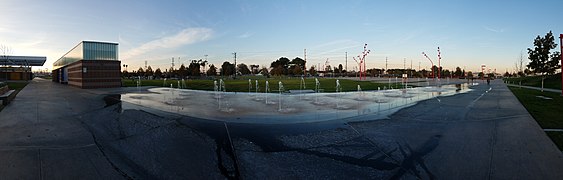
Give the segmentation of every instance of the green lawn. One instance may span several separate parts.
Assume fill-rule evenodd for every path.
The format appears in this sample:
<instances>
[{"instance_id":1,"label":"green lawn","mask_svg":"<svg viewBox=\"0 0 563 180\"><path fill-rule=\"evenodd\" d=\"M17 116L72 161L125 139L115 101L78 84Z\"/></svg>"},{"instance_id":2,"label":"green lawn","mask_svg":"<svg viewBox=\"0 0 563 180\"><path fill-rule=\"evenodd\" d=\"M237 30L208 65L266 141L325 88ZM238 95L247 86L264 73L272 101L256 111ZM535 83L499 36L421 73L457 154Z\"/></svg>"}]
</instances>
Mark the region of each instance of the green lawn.
<instances>
[{"instance_id":1,"label":"green lawn","mask_svg":"<svg viewBox=\"0 0 563 180\"><path fill-rule=\"evenodd\" d=\"M547 134L558 147L559 149L563 151L563 132L546 132Z\"/></svg>"},{"instance_id":2,"label":"green lawn","mask_svg":"<svg viewBox=\"0 0 563 180\"><path fill-rule=\"evenodd\" d=\"M25 87L25 86L29 83L24 81L22 82L7 82L8 86L9 89L19 91Z\"/></svg>"},{"instance_id":3,"label":"green lawn","mask_svg":"<svg viewBox=\"0 0 563 180\"><path fill-rule=\"evenodd\" d=\"M563 96L560 95L560 93L544 92L523 88L513 87L509 87L512 92L519 100L538 123L542 128L547 129L563 129L563 108ZM554 141L561 150L563 150L563 132L547 132L548 136ZM536 96L540 96L552 98L551 100L539 98Z\"/></svg>"},{"instance_id":4,"label":"green lawn","mask_svg":"<svg viewBox=\"0 0 563 180\"><path fill-rule=\"evenodd\" d=\"M542 76L527 76L529 77L510 78L506 78L507 81L512 84L517 84L522 83L522 85L528 86L541 87L541 80ZM561 84L562 84L561 78L561 74L559 73L560 74L550 75L546 76L545 80L544 81L544 87L547 88L556 89L560 89L562 88Z\"/></svg>"},{"instance_id":5,"label":"green lawn","mask_svg":"<svg viewBox=\"0 0 563 180\"><path fill-rule=\"evenodd\" d=\"M270 91L278 91L278 82L282 82L285 91L290 90L299 90L300 88L301 78L282 78L278 77L270 78L250 76L245 77L240 77L236 80L228 78L224 79L226 90L230 92L248 92L249 88L248 79L251 79L252 84L251 91L255 93L255 83L258 79L259 88L259 92L264 92L266 79L269 83L269 87ZM379 88L383 89L389 85L386 83L375 83L367 81L360 81L341 79L339 79L342 91L357 91L357 85L360 85L362 90L377 90ZM205 90L214 90L214 80L204 80L198 79L196 80L185 80L188 89ZM171 83L175 88L178 87L178 80L167 80L165 83L164 80L141 80L141 86L153 86L170 87ZM336 79L326 78L319 78L320 88L324 90L324 92L335 92L336 88ZM315 89L315 78L305 78L305 89ZM137 80L127 79L122 79L123 86L132 87L136 86ZM392 83L393 88L401 88L401 83L396 84ZM182 85L182 80L179 81Z\"/></svg>"}]
</instances>

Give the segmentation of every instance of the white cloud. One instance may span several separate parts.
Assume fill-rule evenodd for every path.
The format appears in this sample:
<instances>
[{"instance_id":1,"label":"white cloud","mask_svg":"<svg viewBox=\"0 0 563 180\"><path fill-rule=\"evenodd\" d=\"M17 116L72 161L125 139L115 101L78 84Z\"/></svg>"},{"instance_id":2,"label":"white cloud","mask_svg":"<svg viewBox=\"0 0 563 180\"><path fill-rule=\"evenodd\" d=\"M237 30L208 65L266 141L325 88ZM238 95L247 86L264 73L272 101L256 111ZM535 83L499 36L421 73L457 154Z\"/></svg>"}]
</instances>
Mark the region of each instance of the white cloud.
<instances>
[{"instance_id":1,"label":"white cloud","mask_svg":"<svg viewBox=\"0 0 563 180\"><path fill-rule=\"evenodd\" d=\"M497 33L503 33L504 31L504 29L496 29L485 26L482 28L484 28L489 31Z\"/></svg>"},{"instance_id":2,"label":"white cloud","mask_svg":"<svg viewBox=\"0 0 563 180\"><path fill-rule=\"evenodd\" d=\"M188 28L181 31L176 34L168 36L164 36L160 38L143 44L135 48L133 48L123 53L122 57L119 59L125 60L137 57L141 55L162 49L176 48L181 46L200 42L205 41L211 38L213 34L213 30L209 28Z\"/></svg>"},{"instance_id":3,"label":"white cloud","mask_svg":"<svg viewBox=\"0 0 563 180\"><path fill-rule=\"evenodd\" d=\"M254 33L246 32L245 33L238 36L236 37L243 39L248 38L254 35Z\"/></svg>"}]
</instances>

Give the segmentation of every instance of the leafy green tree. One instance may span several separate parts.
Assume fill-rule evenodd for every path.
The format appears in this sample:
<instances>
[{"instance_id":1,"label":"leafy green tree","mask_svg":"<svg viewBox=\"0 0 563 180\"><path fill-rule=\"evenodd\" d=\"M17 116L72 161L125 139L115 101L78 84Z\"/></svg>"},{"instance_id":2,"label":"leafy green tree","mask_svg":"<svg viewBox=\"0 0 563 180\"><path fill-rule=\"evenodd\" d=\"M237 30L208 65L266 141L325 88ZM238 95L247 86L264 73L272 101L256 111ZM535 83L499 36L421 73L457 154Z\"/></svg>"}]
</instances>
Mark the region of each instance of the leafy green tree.
<instances>
[{"instance_id":1,"label":"leafy green tree","mask_svg":"<svg viewBox=\"0 0 563 180\"><path fill-rule=\"evenodd\" d=\"M473 73L470 71L468 71L467 76L469 78L473 78Z\"/></svg>"},{"instance_id":2,"label":"leafy green tree","mask_svg":"<svg viewBox=\"0 0 563 180\"><path fill-rule=\"evenodd\" d=\"M271 70L270 73L271 74L275 76L280 76L284 74L284 68L281 66L277 66Z\"/></svg>"},{"instance_id":3,"label":"leafy green tree","mask_svg":"<svg viewBox=\"0 0 563 180\"><path fill-rule=\"evenodd\" d=\"M154 73L151 66L148 66L145 72L145 75L148 76L153 76L154 74Z\"/></svg>"},{"instance_id":4,"label":"leafy green tree","mask_svg":"<svg viewBox=\"0 0 563 180\"><path fill-rule=\"evenodd\" d=\"M187 71L188 73L188 75L193 76L200 76L201 70L200 72L201 64L202 60L192 60L188 67Z\"/></svg>"},{"instance_id":5,"label":"leafy green tree","mask_svg":"<svg viewBox=\"0 0 563 180\"><path fill-rule=\"evenodd\" d=\"M158 78L162 78L162 72L160 68L157 68L154 73L155 77Z\"/></svg>"},{"instance_id":6,"label":"leafy green tree","mask_svg":"<svg viewBox=\"0 0 563 180\"><path fill-rule=\"evenodd\" d=\"M144 71L142 67L140 67L137 71L137 75L140 76L145 76L145 75Z\"/></svg>"},{"instance_id":7,"label":"leafy green tree","mask_svg":"<svg viewBox=\"0 0 563 180\"><path fill-rule=\"evenodd\" d=\"M292 74L297 75L301 75L303 74L303 70L306 68L305 65L306 61L298 57L294 58L289 64L290 64L289 70L290 69L293 71ZM300 73L298 74L295 73L296 69L295 71L295 66L298 66L300 69Z\"/></svg>"},{"instance_id":8,"label":"leafy green tree","mask_svg":"<svg viewBox=\"0 0 563 180\"><path fill-rule=\"evenodd\" d=\"M221 73L223 76L227 76L234 75L235 71L235 65L229 62L230 61L226 61L222 64L221 69Z\"/></svg>"},{"instance_id":9,"label":"leafy green tree","mask_svg":"<svg viewBox=\"0 0 563 180\"><path fill-rule=\"evenodd\" d=\"M201 59L197 62L199 62L201 67L203 67L203 72L207 71L205 69L205 68L208 63L208 61L206 60L201 60Z\"/></svg>"},{"instance_id":10,"label":"leafy green tree","mask_svg":"<svg viewBox=\"0 0 563 180\"><path fill-rule=\"evenodd\" d=\"M181 64L180 68L177 71L177 75L181 78L183 79L184 78L188 75L188 73L187 69L184 64Z\"/></svg>"},{"instance_id":11,"label":"leafy green tree","mask_svg":"<svg viewBox=\"0 0 563 180\"><path fill-rule=\"evenodd\" d=\"M208 76L216 76L217 74L217 69L212 63L209 67L209 68L206 73L207 73Z\"/></svg>"},{"instance_id":12,"label":"leafy green tree","mask_svg":"<svg viewBox=\"0 0 563 180\"><path fill-rule=\"evenodd\" d=\"M456 67L456 69L454 73L454 76L458 77L462 77L462 73L463 75L461 68L460 67Z\"/></svg>"},{"instance_id":13,"label":"leafy green tree","mask_svg":"<svg viewBox=\"0 0 563 180\"><path fill-rule=\"evenodd\" d=\"M311 66L308 72L309 72L310 75L314 76L318 73L317 72L314 66Z\"/></svg>"},{"instance_id":14,"label":"leafy green tree","mask_svg":"<svg viewBox=\"0 0 563 180\"><path fill-rule=\"evenodd\" d=\"M270 72L269 73L268 68L264 67L258 72L265 76L269 76Z\"/></svg>"},{"instance_id":15,"label":"leafy green tree","mask_svg":"<svg viewBox=\"0 0 563 180\"><path fill-rule=\"evenodd\" d=\"M561 55L560 52L551 53L551 50L556 48L557 46L554 40L554 36L550 30L544 37L537 36L534 40L534 48L528 48L528 57L531 62L526 66L531 69L532 69L534 73L539 73L543 75L548 74L553 74L557 69L561 67L559 64L559 60Z\"/></svg>"},{"instance_id":16,"label":"leafy green tree","mask_svg":"<svg viewBox=\"0 0 563 180\"><path fill-rule=\"evenodd\" d=\"M300 76L303 75L303 72L299 66L293 66L292 73L292 74L296 76Z\"/></svg>"},{"instance_id":17,"label":"leafy green tree","mask_svg":"<svg viewBox=\"0 0 563 180\"><path fill-rule=\"evenodd\" d=\"M279 59L271 63L270 68L272 68L272 71L277 68L276 73L272 73L271 71L272 76L280 72L278 72L281 68L281 74L286 75L288 74L288 70L290 62L290 60L288 58L284 57L280 57Z\"/></svg>"},{"instance_id":18,"label":"leafy green tree","mask_svg":"<svg viewBox=\"0 0 563 180\"><path fill-rule=\"evenodd\" d=\"M253 64L255 65L250 65L250 67L252 74L258 74L260 69L259 70L259 65Z\"/></svg>"},{"instance_id":19,"label":"leafy green tree","mask_svg":"<svg viewBox=\"0 0 563 180\"><path fill-rule=\"evenodd\" d=\"M338 65L338 71L337 69L338 72L337 73L341 74L343 71L343 65L341 64ZM341 76L341 75L340 74L340 76Z\"/></svg>"},{"instance_id":20,"label":"leafy green tree","mask_svg":"<svg viewBox=\"0 0 563 180\"><path fill-rule=\"evenodd\" d=\"M237 65L238 71L239 72L243 75L247 75L252 73L251 72L247 65L243 63Z\"/></svg>"}]
</instances>

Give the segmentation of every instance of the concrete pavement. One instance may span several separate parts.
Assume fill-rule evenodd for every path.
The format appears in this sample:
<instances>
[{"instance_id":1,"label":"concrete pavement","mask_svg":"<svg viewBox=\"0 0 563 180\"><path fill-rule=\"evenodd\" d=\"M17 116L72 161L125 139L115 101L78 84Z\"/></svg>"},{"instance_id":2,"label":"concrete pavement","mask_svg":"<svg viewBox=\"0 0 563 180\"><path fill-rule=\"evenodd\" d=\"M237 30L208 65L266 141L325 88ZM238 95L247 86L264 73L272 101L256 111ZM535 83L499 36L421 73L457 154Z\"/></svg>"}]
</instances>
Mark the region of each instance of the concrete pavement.
<instances>
[{"instance_id":1,"label":"concrete pavement","mask_svg":"<svg viewBox=\"0 0 563 180\"><path fill-rule=\"evenodd\" d=\"M103 108L105 104L99 96L86 91L77 91L77 89L62 85L53 83L47 80L35 79L28 84L17 96L13 101L0 112L0 163L0 178L5 179L119 179L123 177L107 160L94 141L90 132L77 120L76 116L94 109Z\"/></svg>"},{"instance_id":2,"label":"concrete pavement","mask_svg":"<svg viewBox=\"0 0 563 180\"><path fill-rule=\"evenodd\" d=\"M129 88L83 90L36 79L18 94L17 98L0 113L0 171L0 176L9 179L220 179L228 178L239 179L457 179L560 179L563 175L563 155L551 141L501 80L492 81L490 87L485 84L473 86L474 90L464 94L430 99L399 111L388 118L380 120L367 119L363 122L334 121L277 125L232 123L200 119L168 113L125 102L109 103L106 95L138 90Z\"/></svg>"}]
</instances>

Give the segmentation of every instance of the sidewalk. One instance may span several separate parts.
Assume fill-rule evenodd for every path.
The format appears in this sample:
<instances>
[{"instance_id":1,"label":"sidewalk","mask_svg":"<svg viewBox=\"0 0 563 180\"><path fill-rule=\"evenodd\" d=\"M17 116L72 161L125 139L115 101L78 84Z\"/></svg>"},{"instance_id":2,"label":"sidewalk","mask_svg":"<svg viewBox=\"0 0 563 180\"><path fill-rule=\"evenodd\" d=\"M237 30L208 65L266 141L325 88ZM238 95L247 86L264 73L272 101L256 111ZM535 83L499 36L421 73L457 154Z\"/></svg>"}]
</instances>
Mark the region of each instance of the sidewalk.
<instances>
[{"instance_id":1,"label":"sidewalk","mask_svg":"<svg viewBox=\"0 0 563 180\"><path fill-rule=\"evenodd\" d=\"M123 178L108 161L95 144L91 134L76 118L76 116L94 109L104 107L104 102L96 95L80 89L53 83L47 80L37 78L29 83L24 89L20 91L16 98L0 112L0 163L0 176L4 179L119 179Z\"/></svg>"}]
</instances>

